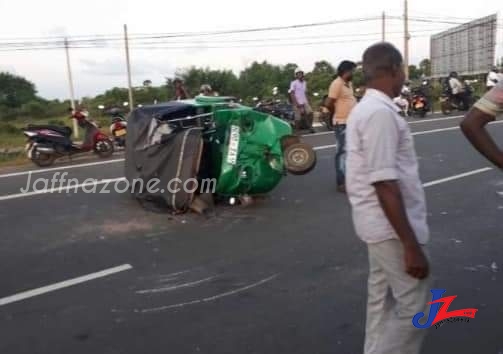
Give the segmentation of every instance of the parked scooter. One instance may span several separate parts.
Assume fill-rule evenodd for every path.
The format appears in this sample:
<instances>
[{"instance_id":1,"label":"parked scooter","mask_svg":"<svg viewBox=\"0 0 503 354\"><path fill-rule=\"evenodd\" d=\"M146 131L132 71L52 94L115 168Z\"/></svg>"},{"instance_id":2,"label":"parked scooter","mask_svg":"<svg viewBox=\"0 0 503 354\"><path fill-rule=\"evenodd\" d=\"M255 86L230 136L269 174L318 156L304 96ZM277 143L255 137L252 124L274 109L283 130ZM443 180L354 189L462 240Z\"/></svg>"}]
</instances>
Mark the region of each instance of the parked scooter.
<instances>
[{"instance_id":1,"label":"parked scooter","mask_svg":"<svg viewBox=\"0 0 503 354\"><path fill-rule=\"evenodd\" d=\"M112 119L112 123L110 126L110 133L116 145L120 147L124 147L125 146L127 131L127 122L124 116L121 114L119 109L114 108L109 111Z\"/></svg>"},{"instance_id":2,"label":"parked scooter","mask_svg":"<svg viewBox=\"0 0 503 354\"><path fill-rule=\"evenodd\" d=\"M424 80L421 86L412 90L412 96L410 105L410 109L411 115L416 116L420 116L418 117L424 118L431 109L430 104L427 93L428 87L428 82Z\"/></svg>"},{"instance_id":3,"label":"parked scooter","mask_svg":"<svg viewBox=\"0 0 503 354\"><path fill-rule=\"evenodd\" d=\"M103 158L109 157L113 154L114 148L112 140L100 131L95 123L89 120L85 114L79 111L73 111L71 118L76 119L79 125L84 131L85 141L80 145L74 144L71 139L72 129L66 126L44 125L29 125L23 129L23 133L28 139L26 146L27 157L34 163L40 167L44 167L52 165L56 159L65 156L71 156L75 154L93 151L99 156Z\"/></svg>"}]
</instances>

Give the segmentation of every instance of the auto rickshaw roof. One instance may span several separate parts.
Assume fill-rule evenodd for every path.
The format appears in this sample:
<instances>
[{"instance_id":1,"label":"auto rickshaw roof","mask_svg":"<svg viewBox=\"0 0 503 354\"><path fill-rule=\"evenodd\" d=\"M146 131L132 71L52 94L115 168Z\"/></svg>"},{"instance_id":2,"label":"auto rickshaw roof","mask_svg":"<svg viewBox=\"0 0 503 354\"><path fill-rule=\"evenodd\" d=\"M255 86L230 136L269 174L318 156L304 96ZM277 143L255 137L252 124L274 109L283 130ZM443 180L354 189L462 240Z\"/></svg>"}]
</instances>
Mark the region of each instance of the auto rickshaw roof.
<instances>
[{"instance_id":1,"label":"auto rickshaw roof","mask_svg":"<svg viewBox=\"0 0 503 354\"><path fill-rule=\"evenodd\" d=\"M178 101L180 102L191 105L202 106L211 106L217 104L224 104L238 101L235 97L229 96L196 96L195 98L186 100Z\"/></svg>"}]
</instances>

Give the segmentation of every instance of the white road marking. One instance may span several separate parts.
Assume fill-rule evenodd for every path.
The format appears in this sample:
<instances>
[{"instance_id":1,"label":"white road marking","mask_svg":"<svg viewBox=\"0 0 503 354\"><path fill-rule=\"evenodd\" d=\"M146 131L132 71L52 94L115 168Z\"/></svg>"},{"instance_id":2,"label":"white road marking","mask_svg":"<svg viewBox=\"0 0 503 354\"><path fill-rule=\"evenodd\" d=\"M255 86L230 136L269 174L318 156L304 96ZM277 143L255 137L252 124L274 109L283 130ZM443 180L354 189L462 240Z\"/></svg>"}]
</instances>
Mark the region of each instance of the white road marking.
<instances>
[{"instance_id":1,"label":"white road marking","mask_svg":"<svg viewBox=\"0 0 503 354\"><path fill-rule=\"evenodd\" d=\"M411 133L412 136L423 135L435 133L440 132L455 130L457 130L460 128L457 126L454 127L442 128L430 130Z\"/></svg>"},{"instance_id":2,"label":"white road marking","mask_svg":"<svg viewBox=\"0 0 503 354\"><path fill-rule=\"evenodd\" d=\"M216 278L213 276L207 278L191 282L175 285L165 287L136 291L137 294L147 294L160 293L164 292L171 291L183 288L192 287L212 280Z\"/></svg>"},{"instance_id":3,"label":"white road marking","mask_svg":"<svg viewBox=\"0 0 503 354\"><path fill-rule=\"evenodd\" d=\"M170 309L177 308L181 308L190 305L211 302L221 298L227 297L250 289L259 286L272 280L279 276L279 273L274 275L247 286L243 287L227 292L219 294L214 296L196 300L188 302L182 303L166 306L154 308L141 310L141 313L147 313L164 311Z\"/></svg>"},{"instance_id":4,"label":"white road marking","mask_svg":"<svg viewBox=\"0 0 503 354\"><path fill-rule=\"evenodd\" d=\"M455 116L439 118L425 119L423 119L415 121L408 121L409 124L419 124L423 123L440 121L456 119L464 117L463 115L458 115L460 116Z\"/></svg>"},{"instance_id":5,"label":"white road marking","mask_svg":"<svg viewBox=\"0 0 503 354\"><path fill-rule=\"evenodd\" d=\"M332 144L330 145L326 145L313 147L313 151L314 149L315 151L327 149L334 148L336 147L336 144Z\"/></svg>"},{"instance_id":6,"label":"white road marking","mask_svg":"<svg viewBox=\"0 0 503 354\"><path fill-rule=\"evenodd\" d=\"M412 136L416 136L429 134L447 131L458 130L460 126L456 126L454 127L443 128L424 131L415 132L411 133ZM335 143L330 145L327 145L319 146L312 148L315 150L321 150L328 149L336 147ZM495 121L488 124L499 124L503 123L503 120L499 121Z\"/></svg>"},{"instance_id":7,"label":"white road marking","mask_svg":"<svg viewBox=\"0 0 503 354\"><path fill-rule=\"evenodd\" d=\"M71 184L67 186L63 187L47 189L39 190L31 192L12 194L8 195L0 196L0 201L3 201L28 197L45 194L53 193L57 192L58 193L65 191L76 190L85 187L94 186L111 183L115 182L126 181L125 177L118 178L99 180L91 182L79 184Z\"/></svg>"},{"instance_id":8,"label":"white road marking","mask_svg":"<svg viewBox=\"0 0 503 354\"><path fill-rule=\"evenodd\" d=\"M423 119L416 121L408 121L409 124L418 124L432 122L448 120L456 119L465 117L461 115L459 116L445 117L441 118ZM308 137L325 135L334 134L334 132L332 131L327 131L325 132L321 132L309 134L305 134L301 136L303 137Z\"/></svg>"},{"instance_id":9,"label":"white road marking","mask_svg":"<svg viewBox=\"0 0 503 354\"><path fill-rule=\"evenodd\" d=\"M132 269L133 267L129 264L125 264L120 266L93 273L64 281L50 285L27 291L16 294L8 297L0 298L0 306L2 306L44 294L82 283L92 280L108 276L117 273Z\"/></svg>"},{"instance_id":10,"label":"white road marking","mask_svg":"<svg viewBox=\"0 0 503 354\"><path fill-rule=\"evenodd\" d=\"M41 169L25 171L0 175L0 178L4 178L20 176L31 174L43 173L61 170L73 169L77 168L86 167L109 164L114 163L125 161L123 157L122 159L118 159L102 161L89 163L79 164L67 166L55 167L56 168Z\"/></svg>"},{"instance_id":11,"label":"white road marking","mask_svg":"<svg viewBox=\"0 0 503 354\"><path fill-rule=\"evenodd\" d=\"M432 181L423 184L423 187L429 187L440 184L448 182L466 177L485 172L493 170L493 168L489 167L485 167L487 168L483 168L455 175L445 178Z\"/></svg>"}]
</instances>

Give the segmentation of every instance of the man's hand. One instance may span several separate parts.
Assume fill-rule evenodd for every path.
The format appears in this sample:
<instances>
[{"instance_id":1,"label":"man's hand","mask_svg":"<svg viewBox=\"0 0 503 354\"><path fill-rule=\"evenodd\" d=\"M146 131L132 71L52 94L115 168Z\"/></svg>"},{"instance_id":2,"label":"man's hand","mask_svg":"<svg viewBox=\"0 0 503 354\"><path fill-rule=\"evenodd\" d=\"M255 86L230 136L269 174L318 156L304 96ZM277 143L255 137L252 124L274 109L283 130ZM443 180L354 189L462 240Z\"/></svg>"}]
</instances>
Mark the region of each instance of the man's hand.
<instances>
[{"instance_id":1,"label":"man's hand","mask_svg":"<svg viewBox=\"0 0 503 354\"><path fill-rule=\"evenodd\" d=\"M429 265L427 260L420 246L417 246L410 247L405 247L405 258L406 272L411 276L415 278L422 279L426 278L429 273Z\"/></svg>"},{"instance_id":2,"label":"man's hand","mask_svg":"<svg viewBox=\"0 0 503 354\"><path fill-rule=\"evenodd\" d=\"M305 113L305 109L304 105L297 105L297 109L298 108L301 115L304 115Z\"/></svg>"},{"instance_id":3,"label":"man's hand","mask_svg":"<svg viewBox=\"0 0 503 354\"><path fill-rule=\"evenodd\" d=\"M478 151L486 158L499 168L503 168L503 153L485 128L487 124L495 120L495 116L486 113L475 107L473 107L467 114L462 122L461 121L460 127L465 136L474 147Z\"/></svg>"}]
</instances>

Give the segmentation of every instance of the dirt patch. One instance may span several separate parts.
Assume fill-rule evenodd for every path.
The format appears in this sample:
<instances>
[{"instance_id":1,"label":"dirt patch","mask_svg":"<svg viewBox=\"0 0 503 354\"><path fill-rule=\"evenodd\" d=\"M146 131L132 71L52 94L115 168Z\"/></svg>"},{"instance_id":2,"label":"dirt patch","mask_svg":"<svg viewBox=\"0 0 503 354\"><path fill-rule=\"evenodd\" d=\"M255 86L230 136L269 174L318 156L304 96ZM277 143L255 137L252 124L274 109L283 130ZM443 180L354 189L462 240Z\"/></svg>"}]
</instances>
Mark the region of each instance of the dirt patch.
<instances>
[{"instance_id":1,"label":"dirt patch","mask_svg":"<svg viewBox=\"0 0 503 354\"><path fill-rule=\"evenodd\" d=\"M131 220L126 222L122 221L109 221L105 222L102 228L103 233L110 235L126 233L126 232L147 231L152 230L152 224L144 220Z\"/></svg>"}]
</instances>

